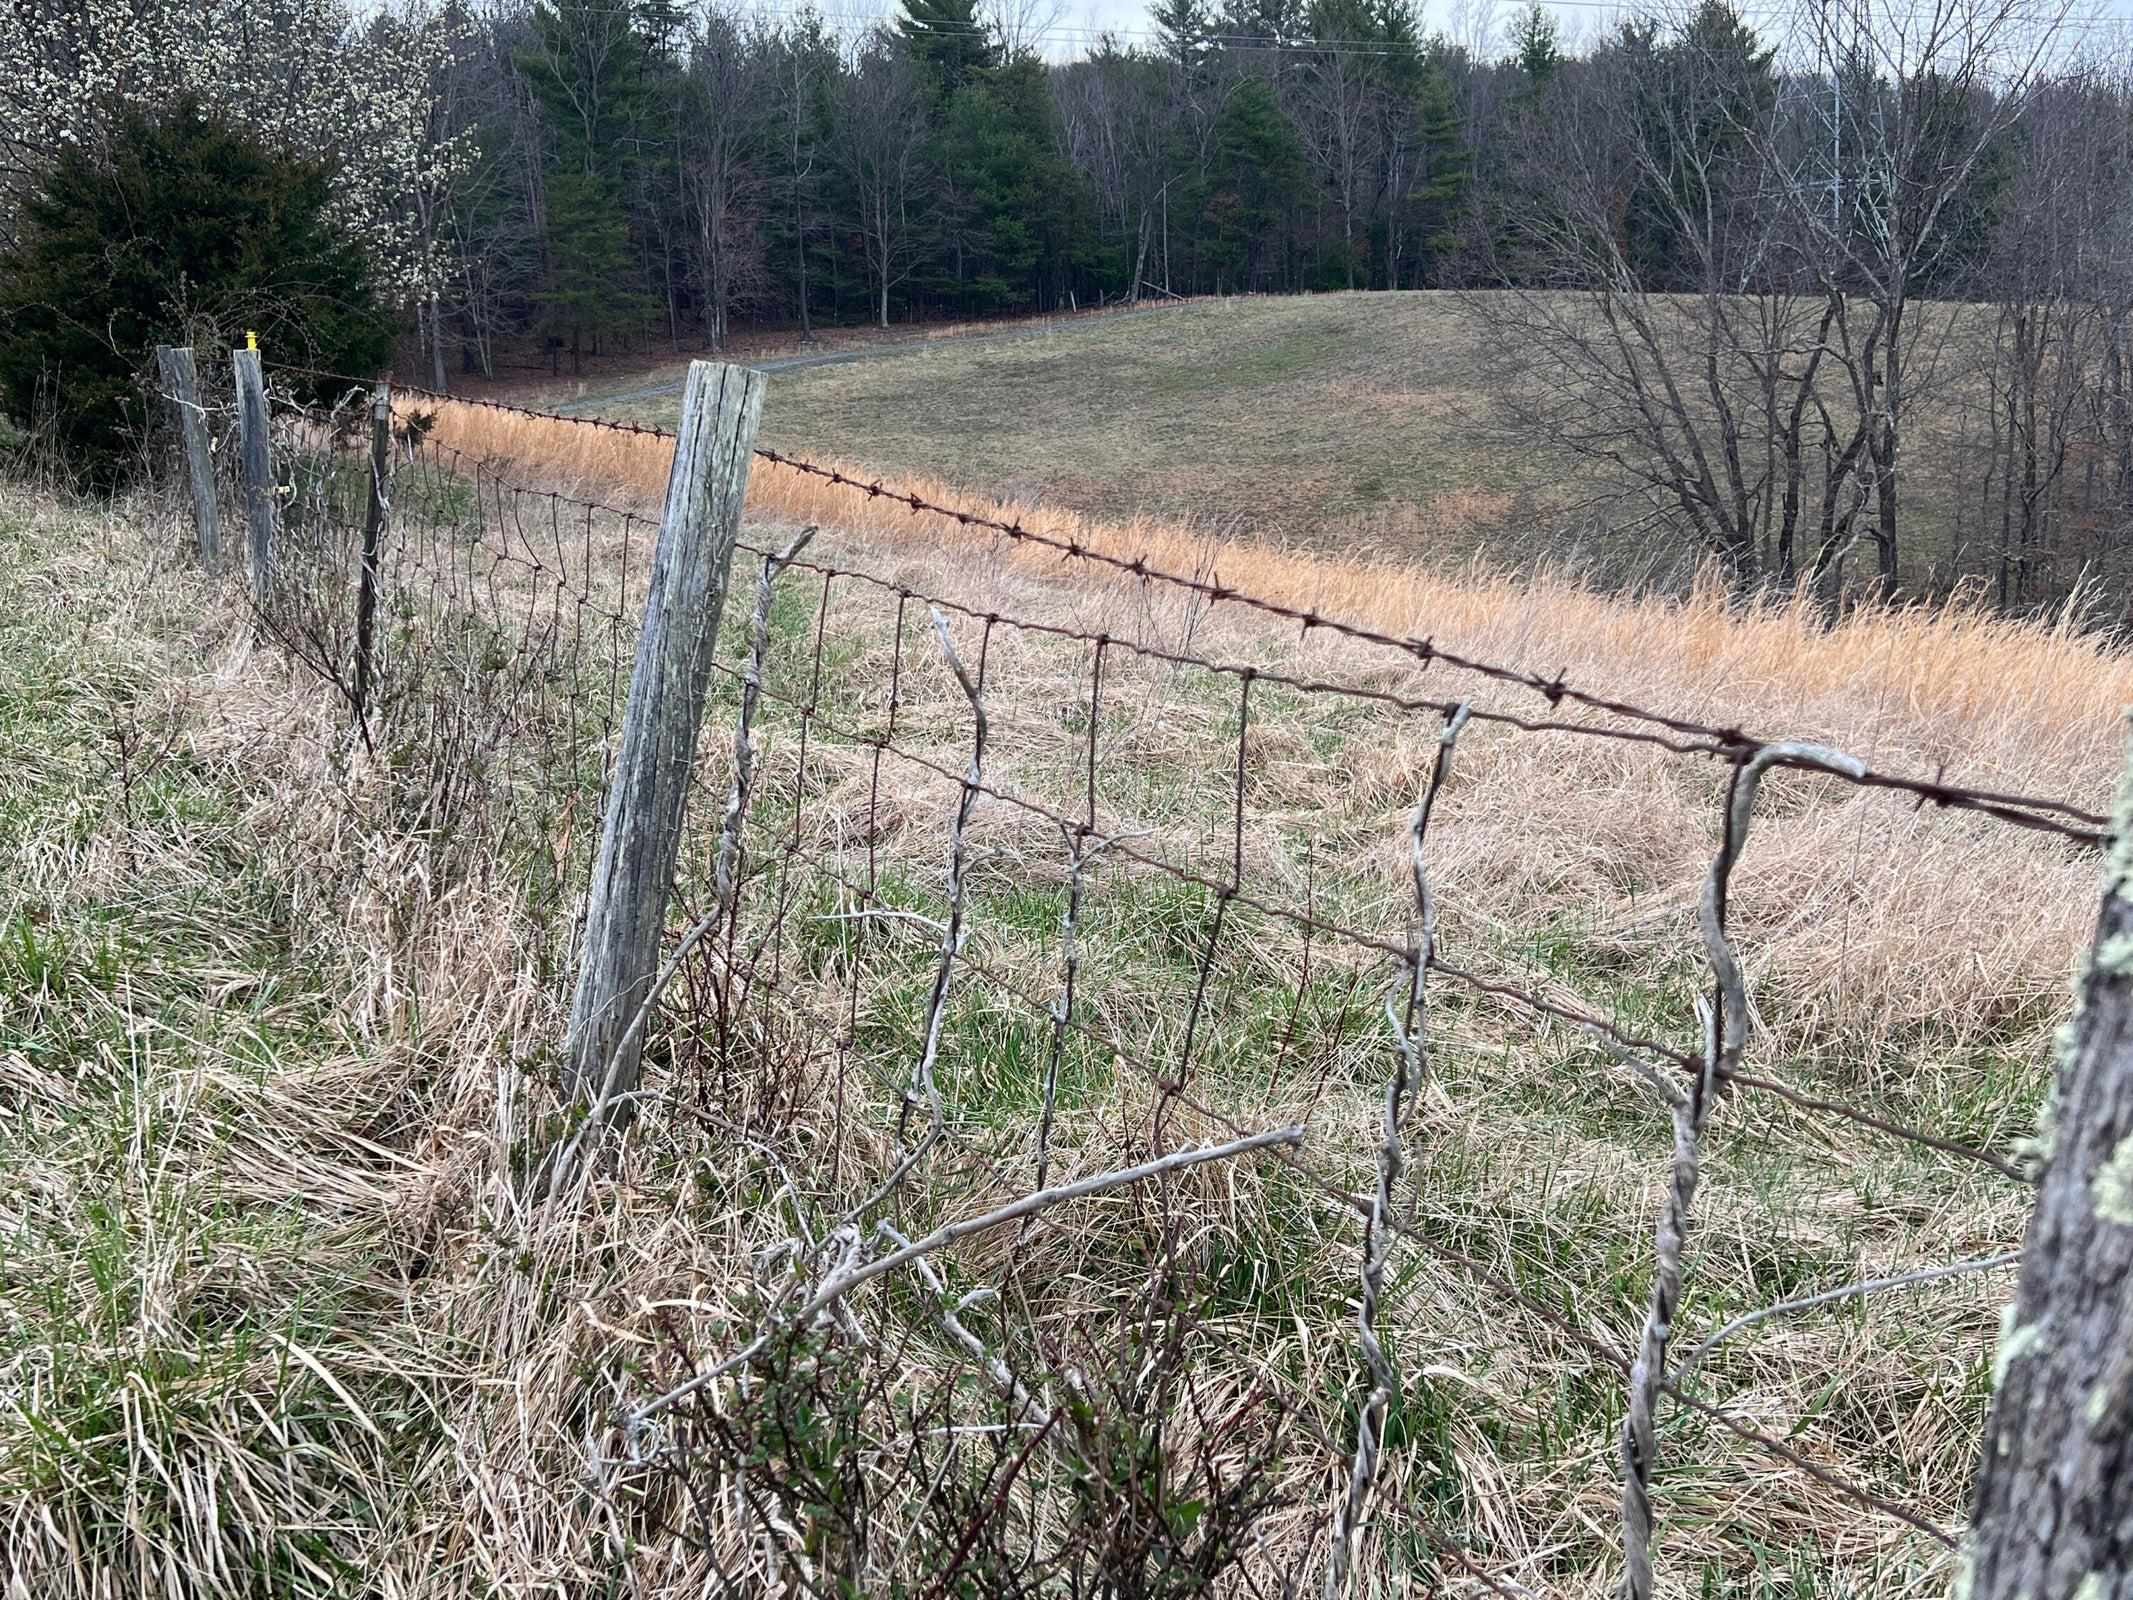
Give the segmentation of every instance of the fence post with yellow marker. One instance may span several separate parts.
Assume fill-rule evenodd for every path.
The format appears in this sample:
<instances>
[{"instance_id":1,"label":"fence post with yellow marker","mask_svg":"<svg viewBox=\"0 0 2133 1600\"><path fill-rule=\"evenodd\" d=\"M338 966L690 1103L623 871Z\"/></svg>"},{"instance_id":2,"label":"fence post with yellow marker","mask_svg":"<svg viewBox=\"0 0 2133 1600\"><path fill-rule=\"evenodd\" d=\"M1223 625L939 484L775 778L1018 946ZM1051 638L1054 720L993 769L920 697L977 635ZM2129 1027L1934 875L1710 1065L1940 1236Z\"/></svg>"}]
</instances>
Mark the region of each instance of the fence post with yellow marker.
<instances>
[{"instance_id":1,"label":"fence post with yellow marker","mask_svg":"<svg viewBox=\"0 0 2133 1600\"><path fill-rule=\"evenodd\" d=\"M253 602L262 609L267 605L272 585L276 528L276 501L269 444L269 423L260 352L256 333L247 331L245 348L232 353L236 388L241 468L247 524L248 566Z\"/></svg>"}]
</instances>

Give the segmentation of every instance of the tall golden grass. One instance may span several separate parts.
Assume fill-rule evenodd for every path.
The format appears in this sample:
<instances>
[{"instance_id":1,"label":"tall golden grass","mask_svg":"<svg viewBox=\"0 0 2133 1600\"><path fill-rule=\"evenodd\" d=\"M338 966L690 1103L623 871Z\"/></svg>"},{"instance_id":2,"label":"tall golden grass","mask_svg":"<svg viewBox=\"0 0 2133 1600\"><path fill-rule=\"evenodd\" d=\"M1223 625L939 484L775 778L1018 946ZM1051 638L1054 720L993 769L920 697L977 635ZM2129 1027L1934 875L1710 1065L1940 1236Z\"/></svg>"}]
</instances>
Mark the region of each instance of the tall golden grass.
<instances>
[{"instance_id":1,"label":"tall golden grass","mask_svg":"<svg viewBox=\"0 0 2133 1600\"><path fill-rule=\"evenodd\" d=\"M1714 583L1683 596L1602 594L1568 577L1505 575L1477 565L1446 573L1388 560L1347 560L1260 545L1218 543L1203 529L1147 517L1119 524L1046 507L1019 513L1033 531L1174 572L1218 572L1226 586L1403 636L1431 637L1450 648L1519 668L1567 675L1627 700L1775 734L1811 734L1881 762L1925 763L1960 780L2103 802L2116 766L2119 715L2133 702L2133 657L2097 647L2071 602L2056 622L2005 619L1975 606L1868 608L1831 625L1807 595L1741 606ZM526 481L622 495L642 509L657 508L672 454L669 441L447 403L436 409L437 438ZM990 549L993 537L760 459L750 478L748 508L770 522L844 529L920 553ZM989 510L983 495L936 479L901 475L893 483L934 502ZM1077 581L1050 551L1021 551L1023 562ZM865 466L831 452L811 459L864 480Z\"/></svg>"}]
</instances>

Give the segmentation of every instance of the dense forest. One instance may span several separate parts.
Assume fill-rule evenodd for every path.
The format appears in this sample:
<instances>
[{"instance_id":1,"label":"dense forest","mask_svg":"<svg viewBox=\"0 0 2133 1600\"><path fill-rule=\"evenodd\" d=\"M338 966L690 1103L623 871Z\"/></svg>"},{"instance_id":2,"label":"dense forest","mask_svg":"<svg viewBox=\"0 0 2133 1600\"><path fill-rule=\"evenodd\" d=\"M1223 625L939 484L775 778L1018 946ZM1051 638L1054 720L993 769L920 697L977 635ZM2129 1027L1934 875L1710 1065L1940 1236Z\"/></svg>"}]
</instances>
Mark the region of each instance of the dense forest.
<instances>
[{"instance_id":1,"label":"dense forest","mask_svg":"<svg viewBox=\"0 0 2133 1600\"><path fill-rule=\"evenodd\" d=\"M564 361L619 341L717 349L738 318L797 324L1065 308L1143 295L1430 287L1557 274L1560 262L1520 259L1474 227L1490 206L1545 202L1546 176L1531 171L1535 131L1574 120L1618 147L1663 134L1681 148L1651 153L1681 183L1693 182L1711 134L1790 101L1798 182L1811 190L1880 181L1883 135L1830 139L1828 95L1811 59L1789 64L1722 0L1669 20L1636 14L1566 52L1552 13L1536 5L1510 19L1492 60L1425 28L1415 0L1161 0L1130 42L1102 33L1073 60L1047 59L974 0L903 0L892 23L836 32L819 12L669 0L507 0L478 10L392 11L352 22L339 48L403 63L402 83L405 193L379 196L425 235L424 333L453 364L484 366L497 339L536 331L561 339ZM143 5L12 0L61 77L94 77L100 39ZM1957 291L1977 269L2008 176L2004 160L1975 175L1926 286ZM1660 196L1625 192L1620 217L1636 266L1671 286L1695 280ZM1958 62L1945 90L1943 145L1991 115L1991 79ZM250 38L320 28L319 6L221 3ZM1863 40L1839 62L1863 105L1886 74ZM353 127L325 136L337 147L368 133ZM317 60L295 59L288 77L321 70ZM1610 127L1589 125L1596 95Z\"/></svg>"},{"instance_id":2,"label":"dense forest","mask_svg":"<svg viewBox=\"0 0 2133 1600\"><path fill-rule=\"evenodd\" d=\"M432 384L531 360L567 372L595 354L723 349L738 325L882 324L1209 294L1461 287L1504 351L1503 420L1605 468L1628 498L1746 582L1873 571L1885 585L1956 582L1956 567L1922 572L1920 551L1958 547L2006 605L2047 598L2124 561L2133 492L2128 326L2133 317L2133 92L2115 39L2030 0L1868 0L1761 30L1723 0L1596 21L1571 48L1541 5L1454 38L1425 27L1417 0L1161 0L1142 27L1076 39L967 0L905 0L874 25L724 0L515 0L350 11L338 0L6 0L0 56L32 67L0 88L0 247L54 152L93 141L119 108L189 96L332 170L339 221L377 264ZM1927 403L1962 397L1965 476L1917 486Z\"/></svg>"}]
</instances>

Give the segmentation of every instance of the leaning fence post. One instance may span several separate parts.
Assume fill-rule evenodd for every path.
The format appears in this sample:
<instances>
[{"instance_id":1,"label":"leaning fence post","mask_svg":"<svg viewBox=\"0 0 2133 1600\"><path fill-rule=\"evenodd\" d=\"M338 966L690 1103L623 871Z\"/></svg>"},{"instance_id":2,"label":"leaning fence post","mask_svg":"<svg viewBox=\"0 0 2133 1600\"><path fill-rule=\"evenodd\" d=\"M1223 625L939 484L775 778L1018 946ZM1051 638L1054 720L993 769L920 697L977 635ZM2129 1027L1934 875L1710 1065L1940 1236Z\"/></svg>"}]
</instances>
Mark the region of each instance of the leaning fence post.
<instances>
[{"instance_id":1,"label":"leaning fence post","mask_svg":"<svg viewBox=\"0 0 2133 1600\"><path fill-rule=\"evenodd\" d=\"M254 602L264 609L268 601L272 578L276 505L269 446L269 424L260 354L255 347L232 352L237 395L240 450L248 529L248 562Z\"/></svg>"},{"instance_id":2,"label":"leaning fence post","mask_svg":"<svg viewBox=\"0 0 2133 1600\"><path fill-rule=\"evenodd\" d=\"M193 504L197 543L203 564L211 570L219 564L219 525L209 441L204 412L200 403L194 353L191 348L162 345L156 350L159 372L179 423Z\"/></svg>"},{"instance_id":3,"label":"leaning fence post","mask_svg":"<svg viewBox=\"0 0 2133 1600\"><path fill-rule=\"evenodd\" d=\"M380 548L390 504L389 493L391 404L389 384L380 381L373 392L369 503L364 533L357 607L353 697L354 714L359 728L368 740L367 709L373 670L373 648Z\"/></svg>"},{"instance_id":4,"label":"leaning fence post","mask_svg":"<svg viewBox=\"0 0 2133 1600\"><path fill-rule=\"evenodd\" d=\"M766 379L747 368L698 361L691 364L645 605L644 618L591 887L563 1071L564 1094L606 1116L635 1087L644 1029L632 1025L653 981L716 636L736 540Z\"/></svg>"}]
</instances>

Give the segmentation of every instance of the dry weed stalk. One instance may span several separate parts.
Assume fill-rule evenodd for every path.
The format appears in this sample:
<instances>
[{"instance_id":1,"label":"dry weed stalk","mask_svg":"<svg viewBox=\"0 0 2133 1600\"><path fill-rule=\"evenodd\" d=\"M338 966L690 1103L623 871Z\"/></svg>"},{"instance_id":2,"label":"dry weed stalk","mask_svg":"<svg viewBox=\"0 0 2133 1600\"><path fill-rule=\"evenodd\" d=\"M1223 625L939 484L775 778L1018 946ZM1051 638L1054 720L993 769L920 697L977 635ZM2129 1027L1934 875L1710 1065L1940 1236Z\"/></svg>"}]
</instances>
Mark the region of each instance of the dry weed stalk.
<instances>
[{"instance_id":1,"label":"dry weed stalk","mask_svg":"<svg viewBox=\"0 0 2133 1600\"><path fill-rule=\"evenodd\" d=\"M987 720L981 691L958 654L945 618L936 611L932 618L941 652L969 704L973 724L971 752L951 825L947 874L947 914L941 930L938 959L927 1007L921 1050L904 1093L896 1131L900 1141L906 1134L911 1113L923 1099L928 1125L917 1143L905 1152L885 1180L846 1219L853 1222L894 1193L943 1135L944 1114L936 1078L941 1032L956 964L964 942L965 893L969 866L969 829L978 796L983 790Z\"/></svg>"},{"instance_id":2,"label":"dry weed stalk","mask_svg":"<svg viewBox=\"0 0 2133 1600\"><path fill-rule=\"evenodd\" d=\"M783 1322L793 1327L806 1327L862 1285L960 1241L1081 1198L1143 1183L1206 1163L1224 1161L1275 1147L1297 1148L1303 1143L1304 1129L1295 1125L1266 1130L1217 1144L1185 1147L1148 1161L1033 1192L984 1213L947 1224L916 1241L867 1260L861 1250L847 1247L844 1259L826 1273L814 1289ZM716 1380L742 1368L764 1351L783 1328L773 1325L732 1356L680 1385L632 1407L628 1424L634 1432Z\"/></svg>"}]
</instances>

